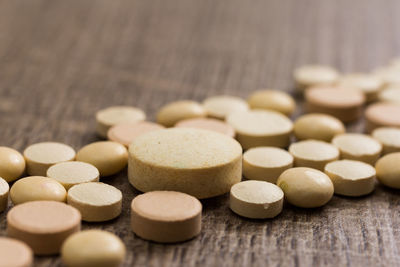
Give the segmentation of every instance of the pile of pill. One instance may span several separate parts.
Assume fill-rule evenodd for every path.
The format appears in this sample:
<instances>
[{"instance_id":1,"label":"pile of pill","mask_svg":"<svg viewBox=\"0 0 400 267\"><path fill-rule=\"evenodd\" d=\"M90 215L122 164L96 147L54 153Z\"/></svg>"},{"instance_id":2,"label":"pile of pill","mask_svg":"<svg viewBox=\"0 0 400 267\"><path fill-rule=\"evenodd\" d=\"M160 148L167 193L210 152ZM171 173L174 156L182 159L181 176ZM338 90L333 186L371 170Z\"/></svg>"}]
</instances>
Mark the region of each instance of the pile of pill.
<instances>
[{"instance_id":1,"label":"pile of pill","mask_svg":"<svg viewBox=\"0 0 400 267\"><path fill-rule=\"evenodd\" d=\"M183 242L201 233L202 203L198 200L230 193L229 209L244 218L261 219L274 218L281 213L285 203L302 208L316 208L327 204L334 194L355 197L367 195L374 191L377 181L386 186L400 189L400 60L395 60L389 65L368 73L341 74L332 67L317 65L302 66L294 71L295 88L304 94L306 113L293 122L290 117L296 109L296 103L292 96L282 91L269 89L256 91L245 100L238 97L225 95L209 97L201 103L190 100L180 100L161 107L154 122L147 121L145 112L134 106L114 106L98 111L96 115L96 133L105 140L88 144L77 151L69 145L55 142L44 142L30 145L21 153L9 147L0 147L0 212L8 210L9 198L13 204L7 214L7 237L0 237L0 266L33 266L33 255L48 255L61 254L62 262L67 266L118 266L125 260L126 248L121 239L113 233L96 229L81 231L81 222L103 222L112 220L121 214L123 194L120 190L108 184L106 178L127 169L127 182L143 193L130 200L131 231L139 238L161 243ZM348 133L344 124L365 117L365 133Z\"/></svg>"}]
</instances>

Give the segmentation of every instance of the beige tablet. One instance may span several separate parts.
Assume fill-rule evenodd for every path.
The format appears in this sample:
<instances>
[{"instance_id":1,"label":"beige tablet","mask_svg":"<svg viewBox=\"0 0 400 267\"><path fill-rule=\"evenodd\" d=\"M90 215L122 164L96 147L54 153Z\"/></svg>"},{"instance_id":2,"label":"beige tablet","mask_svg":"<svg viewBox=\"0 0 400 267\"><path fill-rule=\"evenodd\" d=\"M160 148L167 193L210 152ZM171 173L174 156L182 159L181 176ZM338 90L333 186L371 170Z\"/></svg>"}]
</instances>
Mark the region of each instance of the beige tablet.
<instances>
[{"instance_id":1,"label":"beige tablet","mask_svg":"<svg viewBox=\"0 0 400 267\"><path fill-rule=\"evenodd\" d=\"M400 84L396 85L394 85L386 87L386 88L379 93L378 98L381 101L392 102L398 104L400 104Z\"/></svg>"},{"instance_id":2,"label":"beige tablet","mask_svg":"<svg viewBox=\"0 0 400 267\"><path fill-rule=\"evenodd\" d=\"M382 79L376 75L363 73L353 73L342 76L339 80L338 83L339 86L347 88L361 91L365 94L367 102L370 102L376 100L380 91L382 90L384 83Z\"/></svg>"},{"instance_id":3,"label":"beige tablet","mask_svg":"<svg viewBox=\"0 0 400 267\"><path fill-rule=\"evenodd\" d=\"M0 176L0 213L8 208L8 204L9 186L7 182L2 178Z\"/></svg>"},{"instance_id":4,"label":"beige tablet","mask_svg":"<svg viewBox=\"0 0 400 267\"><path fill-rule=\"evenodd\" d=\"M225 122L217 119L209 118L197 118L193 119L189 119L178 122L174 127L194 128L208 130L213 131L227 135L231 137L235 137L235 131L232 126L231 126Z\"/></svg>"},{"instance_id":5,"label":"beige tablet","mask_svg":"<svg viewBox=\"0 0 400 267\"><path fill-rule=\"evenodd\" d=\"M33 253L31 248L24 243L16 239L4 237L0 237L0 267L33 267Z\"/></svg>"},{"instance_id":6,"label":"beige tablet","mask_svg":"<svg viewBox=\"0 0 400 267\"><path fill-rule=\"evenodd\" d=\"M265 89L267 90L260 90L256 91L250 95L248 99L248 103L251 109L263 109L272 110L283 113L284 115L289 116L293 113L296 107L296 103L291 95L281 90Z\"/></svg>"},{"instance_id":7,"label":"beige tablet","mask_svg":"<svg viewBox=\"0 0 400 267\"><path fill-rule=\"evenodd\" d=\"M381 127L395 127L400 128L400 105L394 103L388 102L378 102L367 107L365 111L366 125L366 131L370 133L375 129Z\"/></svg>"},{"instance_id":8,"label":"beige tablet","mask_svg":"<svg viewBox=\"0 0 400 267\"><path fill-rule=\"evenodd\" d=\"M377 177L380 183L384 184L386 186L397 189L400 189L400 152L396 152L398 153L393 153L386 155L378 160L375 166L377 175Z\"/></svg>"},{"instance_id":9,"label":"beige tablet","mask_svg":"<svg viewBox=\"0 0 400 267\"><path fill-rule=\"evenodd\" d=\"M296 83L299 90L302 90L309 87L317 85L331 85L337 82L339 77L339 73L333 67L321 65L313 64L315 65L306 65L299 67L294 70L294 79Z\"/></svg>"},{"instance_id":10,"label":"beige tablet","mask_svg":"<svg viewBox=\"0 0 400 267\"><path fill-rule=\"evenodd\" d=\"M162 125L166 127L172 127L178 122L185 119L204 117L206 117L207 113L204 107L200 104L194 101L186 100L180 100L182 101L177 101L170 103L166 105L161 108L157 115L157 122Z\"/></svg>"},{"instance_id":11,"label":"beige tablet","mask_svg":"<svg viewBox=\"0 0 400 267\"><path fill-rule=\"evenodd\" d=\"M232 96L223 95L217 96L210 97L204 100L203 105L207 112L208 116L219 119L224 120L229 114L240 111L248 111L249 107L246 101L238 97Z\"/></svg>"},{"instance_id":12,"label":"beige tablet","mask_svg":"<svg viewBox=\"0 0 400 267\"><path fill-rule=\"evenodd\" d=\"M17 151L11 148L0 146L0 176L8 182L11 182L17 179L24 173L25 167L25 160L23 156Z\"/></svg>"},{"instance_id":13,"label":"beige tablet","mask_svg":"<svg viewBox=\"0 0 400 267\"><path fill-rule=\"evenodd\" d=\"M388 127L383 127L375 129L372 133L372 137L379 141L383 146L383 155L396 152L400 152L400 128Z\"/></svg>"}]
</instances>

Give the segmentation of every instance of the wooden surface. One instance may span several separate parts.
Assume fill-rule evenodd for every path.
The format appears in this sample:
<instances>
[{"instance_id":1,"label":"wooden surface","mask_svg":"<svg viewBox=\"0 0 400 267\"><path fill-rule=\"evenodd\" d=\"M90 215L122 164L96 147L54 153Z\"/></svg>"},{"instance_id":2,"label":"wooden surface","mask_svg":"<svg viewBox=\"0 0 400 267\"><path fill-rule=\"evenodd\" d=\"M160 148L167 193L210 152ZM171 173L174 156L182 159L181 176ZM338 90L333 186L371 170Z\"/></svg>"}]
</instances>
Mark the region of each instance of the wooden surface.
<instances>
[{"instance_id":1,"label":"wooden surface","mask_svg":"<svg viewBox=\"0 0 400 267\"><path fill-rule=\"evenodd\" d=\"M362 0L319 1L289 0L264 1L258 0L139 0L135 1L103 0L94 1L84 0L2 0L0 4L0 143L22 151L29 144L48 140L64 142L78 148L97 139L94 132L94 114L98 109L117 104L133 105L144 109L151 120L161 105L177 99L190 99L201 100L208 96L225 93L245 97L253 90L260 87L271 87L292 91L293 84L291 74L294 67L313 62L331 64L343 71L366 71L385 63L394 56L399 55L400 41L400 1ZM229 211L227 195L204 201L203 230L200 236L186 243L167 245L151 243L134 236L129 227L129 202L138 193L128 184L126 171L116 176L102 180L121 189L124 195L122 215L116 220L102 224L84 224L82 228L101 228L118 234L126 244L128 253L124 266L293 266L391 266L400 264L400 192L380 187L370 196L362 198L335 197L325 208L309 210L294 208L286 205L282 214L274 220L259 221L242 219ZM35 259L37 266L61 266L59 257L39 257ZM0 215L0 234L4 235L6 226L6 212ZM350 130L362 130L360 125L350 125Z\"/></svg>"}]
</instances>

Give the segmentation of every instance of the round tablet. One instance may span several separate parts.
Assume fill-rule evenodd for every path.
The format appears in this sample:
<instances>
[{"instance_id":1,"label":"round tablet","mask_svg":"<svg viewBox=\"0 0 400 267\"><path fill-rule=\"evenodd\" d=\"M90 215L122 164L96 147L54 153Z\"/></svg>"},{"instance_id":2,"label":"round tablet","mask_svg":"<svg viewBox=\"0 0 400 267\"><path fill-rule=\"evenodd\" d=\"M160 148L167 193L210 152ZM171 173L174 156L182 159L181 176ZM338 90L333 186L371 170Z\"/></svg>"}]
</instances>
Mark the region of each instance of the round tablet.
<instances>
[{"instance_id":1,"label":"round tablet","mask_svg":"<svg viewBox=\"0 0 400 267\"><path fill-rule=\"evenodd\" d=\"M107 134L108 139L115 142L125 145L127 147L139 136L148 132L163 129L163 126L155 123L144 121L143 122L133 123L128 123L115 125L110 128Z\"/></svg>"},{"instance_id":2,"label":"round tablet","mask_svg":"<svg viewBox=\"0 0 400 267\"><path fill-rule=\"evenodd\" d=\"M211 118L197 118L193 119L189 119L178 122L174 127L194 128L208 130L218 132L229 136L233 138L235 136L235 132L232 126L220 120Z\"/></svg>"},{"instance_id":3,"label":"round tablet","mask_svg":"<svg viewBox=\"0 0 400 267\"><path fill-rule=\"evenodd\" d=\"M7 236L18 239L24 242L32 248L33 252L37 255L50 255L59 253L62 244L68 236L80 230L80 224L81 216L78 210L64 203L53 201L32 201L15 206L7 213Z\"/></svg>"},{"instance_id":4,"label":"round tablet","mask_svg":"<svg viewBox=\"0 0 400 267\"><path fill-rule=\"evenodd\" d=\"M102 141L89 144L85 146L79 150L76 156L76 160L84 162L91 164L97 168L100 173L100 176L109 176L115 174L124 169L127 164L128 153L126 147L119 143L111 141Z\"/></svg>"},{"instance_id":5,"label":"round tablet","mask_svg":"<svg viewBox=\"0 0 400 267\"><path fill-rule=\"evenodd\" d=\"M365 95L368 102L376 100L379 92L383 87L384 83L383 80L376 75L360 73L353 73L342 76L339 80L337 84L341 87L357 90L361 90Z\"/></svg>"},{"instance_id":6,"label":"round tablet","mask_svg":"<svg viewBox=\"0 0 400 267\"><path fill-rule=\"evenodd\" d=\"M386 186L397 189L400 189L400 152L396 152L398 153L393 153L386 155L378 160L375 166L376 170L377 177L380 183L381 183Z\"/></svg>"},{"instance_id":7,"label":"round tablet","mask_svg":"<svg viewBox=\"0 0 400 267\"><path fill-rule=\"evenodd\" d=\"M201 230L201 216L202 206L199 200L187 194L173 191L153 191L138 196L134 198L131 204L131 226L134 233L144 239L162 243L182 242L190 239L198 235Z\"/></svg>"},{"instance_id":8,"label":"round tablet","mask_svg":"<svg viewBox=\"0 0 400 267\"><path fill-rule=\"evenodd\" d=\"M119 237L112 233L101 230L85 230L71 235L63 244L61 251L61 257L62 261L66 266L73 267L118 267L123 263L126 253L126 249L124 244Z\"/></svg>"},{"instance_id":9,"label":"round tablet","mask_svg":"<svg viewBox=\"0 0 400 267\"><path fill-rule=\"evenodd\" d=\"M1 212L7 209L8 204L9 186L7 182L2 178L0 176L0 212Z\"/></svg>"},{"instance_id":10,"label":"round tablet","mask_svg":"<svg viewBox=\"0 0 400 267\"><path fill-rule=\"evenodd\" d=\"M382 127L400 127L400 105L387 102L378 102L367 107L365 112L366 122L366 128L367 132L372 132L375 128Z\"/></svg>"},{"instance_id":11,"label":"round tablet","mask_svg":"<svg viewBox=\"0 0 400 267\"><path fill-rule=\"evenodd\" d=\"M139 190L144 192L158 190L168 190L185 192L198 198L207 198L217 196L229 192L231 186L241 180L242 172L242 149L237 141L225 135L211 131L191 128L173 128L152 132L137 138L129 147L129 154L128 175L130 183Z\"/></svg>"},{"instance_id":12,"label":"round tablet","mask_svg":"<svg viewBox=\"0 0 400 267\"><path fill-rule=\"evenodd\" d=\"M2 267L29 267L33 266L33 253L30 247L24 243L18 240L11 238L4 237L0 237L0 260L1 258L0 265Z\"/></svg>"},{"instance_id":13,"label":"round tablet","mask_svg":"<svg viewBox=\"0 0 400 267\"><path fill-rule=\"evenodd\" d=\"M57 163L74 160L75 156L75 152L73 148L67 145L61 143L51 142L43 142L28 146L23 153L26 161L27 173L30 175L45 176L48 168L53 165Z\"/></svg>"},{"instance_id":14,"label":"round tablet","mask_svg":"<svg viewBox=\"0 0 400 267\"><path fill-rule=\"evenodd\" d=\"M65 202L67 193L65 188L61 184L55 180L51 178L39 176L32 176L20 179L13 184L10 191L10 196L11 200L15 205L27 202L39 200L50 200L54 201Z\"/></svg>"},{"instance_id":15,"label":"round tablet","mask_svg":"<svg viewBox=\"0 0 400 267\"><path fill-rule=\"evenodd\" d=\"M98 182L100 173L97 168L90 164L84 162L74 161L69 162L65 162L56 164L49 168L47 172L47 177L52 178L59 182L64 186L66 190L70 189L73 186L77 184L89 182Z\"/></svg>"},{"instance_id":16,"label":"round tablet","mask_svg":"<svg viewBox=\"0 0 400 267\"><path fill-rule=\"evenodd\" d=\"M257 147L247 150L243 155L243 174L247 179L254 180L261 180L266 181L272 183L276 183L276 181L282 172L292 167L293 165L293 156L285 150L279 148L271 147Z\"/></svg>"},{"instance_id":17,"label":"round tablet","mask_svg":"<svg viewBox=\"0 0 400 267\"><path fill-rule=\"evenodd\" d=\"M207 115L206 111L202 105L194 101L185 100L181 101L178 101L170 103L161 108L157 115L157 121L158 123L167 127L172 127L178 122L185 119L204 117Z\"/></svg>"},{"instance_id":18,"label":"round tablet","mask_svg":"<svg viewBox=\"0 0 400 267\"><path fill-rule=\"evenodd\" d=\"M289 148L289 152L293 155L294 159L294 167L307 167L317 169L323 171L326 164L330 162L334 161L338 159L340 154L339 150L333 145L329 143L323 141L313 140L306 140L295 143L292 143Z\"/></svg>"},{"instance_id":19,"label":"round tablet","mask_svg":"<svg viewBox=\"0 0 400 267\"><path fill-rule=\"evenodd\" d=\"M6 147L0 146L0 176L8 182L11 182L19 178L23 173L25 169L25 160L21 154L17 151L13 149Z\"/></svg>"},{"instance_id":20,"label":"round tablet","mask_svg":"<svg viewBox=\"0 0 400 267\"><path fill-rule=\"evenodd\" d=\"M68 191L67 202L70 205L78 209L82 216L82 220L90 222L96 222L107 221L115 218L120 215L122 206L122 194L120 190L108 184L97 182L90 182L88 183L82 183L74 186Z\"/></svg>"},{"instance_id":21,"label":"round tablet","mask_svg":"<svg viewBox=\"0 0 400 267\"><path fill-rule=\"evenodd\" d=\"M306 108L309 113L325 113L333 116L339 119L344 122L348 122L353 121L359 118L362 114L362 107L365 102L365 98L364 94L360 91L356 90L349 90L349 88L340 87L334 86L327 86L323 87L313 87L306 90L305 93Z\"/></svg>"},{"instance_id":22,"label":"round tablet","mask_svg":"<svg viewBox=\"0 0 400 267\"><path fill-rule=\"evenodd\" d=\"M296 104L292 96L285 92L277 90L259 90L250 95L248 99L248 103L251 109L263 109L272 110L283 113L285 115L290 116L294 111L296 107Z\"/></svg>"},{"instance_id":23,"label":"round tablet","mask_svg":"<svg viewBox=\"0 0 400 267\"><path fill-rule=\"evenodd\" d=\"M378 98L380 101L384 101L400 104L400 85L394 85L386 88L379 93Z\"/></svg>"},{"instance_id":24,"label":"round tablet","mask_svg":"<svg viewBox=\"0 0 400 267\"><path fill-rule=\"evenodd\" d=\"M315 169L304 167L297 167L284 171L278 179L277 184L283 191L286 199L292 205L304 208L316 208L325 205L332 198L334 191L334 187L329 177L324 173Z\"/></svg>"},{"instance_id":25,"label":"round tablet","mask_svg":"<svg viewBox=\"0 0 400 267\"><path fill-rule=\"evenodd\" d=\"M384 85L389 86L393 85L400 84L400 71L398 67L388 66L390 67L381 67L377 69L373 72L373 75L375 75L379 77L383 81Z\"/></svg>"},{"instance_id":26,"label":"round tablet","mask_svg":"<svg viewBox=\"0 0 400 267\"><path fill-rule=\"evenodd\" d=\"M133 123L145 120L146 116L144 112L140 109L134 107L128 106L113 106L101 110L96 113L96 124L97 122L96 130L99 136L106 138L107 136L107 132L109 128L115 125L125 123Z\"/></svg>"},{"instance_id":27,"label":"round tablet","mask_svg":"<svg viewBox=\"0 0 400 267\"><path fill-rule=\"evenodd\" d=\"M311 114L306 114L301 116L295 121L294 126L294 133L297 139L300 140L312 139L330 142L335 135L343 133L346 131L345 127L341 121L334 117L330 115L326 114L313 113Z\"/></svg>"},{"instance_id":28,"label":"round tablet","mask_svg":"<svg viewBox=\"0 0 400 267\"><path fill-rule=\"evenodd\" d=\"M240 111L246 111L249 109L248 105L246 101L238 97L232 96L222 95L220 96L215 96L208 98L204 100L203 105L206 110L209 117L220 119L225 119L229 114Z\"/></svg>"},{"instance_id":29,"label":"round tablet","mask_svg":"<svg viewBox=\"0 0 400 267\"><path fill-rule=\"evenodd\" d=\"M280 113L274 111L260 110L250 110L252 111L237 112L228 116L226 120L235 130L237 139L244 149L260 146L271 146L284 148L288 146L290 141L290 137L293 127L292 121Z\"/></svg>"},{"instance_id":30,"label":"round tablet","mask_svg":"<svg viewBox=\"0 0 400 267\"><path fill-rule=\"evenodd\" d=\"M372 136L377 140L382 143L383 147L383 155L396 152L400 152L400 129L398 128L386 127L376 128L372 133Z\"/></svg>"},{"instance_id":31,"label":"round tablet","mask_svg":"<svg viewBox=\"0 0 400 267\"><path fill-rule=\"evenodd\" d=\"M342 159L351 159L361 161L369 164L374 165L376 161L379 157L381 153L382 149L382 145L377 141L368 135L352 133L347 133L338 135L333 138L332 142L335 146L339 148Z\"/></svg>"},{"instance_id":32,"label":"round tablet","mask_svg":"<svg viewBox=\"0 0 400 267\"><path fill-rule=\"evenodd\" d=\"M232 186L230 193L230 209L237 214L244 217L256 219L261 219L272 218L278 215L282 211L284 194L280 187L276 186L275 184L263 181L258 181L250 180L238 183Z\"/></svg>"},{"instance_id":33,"label":"round tablet","mask_svg":"<svg viewBox=\"0 0 400 267\"><path fill-rule=\"evenodd\" d=\"M329 85L333 84L337 81L339 77L339 73L333 68L328 66L320 65L305 65L294 70L294 78L297 85L298 89L303 89L311 86L320 85Z\"/></svg>"}]
</instances>

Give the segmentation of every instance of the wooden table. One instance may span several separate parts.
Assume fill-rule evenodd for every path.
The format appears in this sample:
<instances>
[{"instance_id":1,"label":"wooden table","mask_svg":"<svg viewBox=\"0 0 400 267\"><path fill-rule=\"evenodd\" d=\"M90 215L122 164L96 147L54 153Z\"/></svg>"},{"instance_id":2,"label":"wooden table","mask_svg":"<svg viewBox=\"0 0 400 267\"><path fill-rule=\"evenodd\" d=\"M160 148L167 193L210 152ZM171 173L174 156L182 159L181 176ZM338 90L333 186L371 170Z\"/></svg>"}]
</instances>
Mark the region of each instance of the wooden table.
<instances>
[{"instance_id":1,"label":"wooden table","mask_svg":"<svg viewBox=\"0 0 400 267\"><path fill-rule=\"evenodd\" d=\"M78 149L88 143L98 140L94 131L94 114L98 109L117 104L137 106L146 110L150 120L163 104L179 99L201 100L214 94L230 94L245 97L254 89L268 87L292 91L293 85L291 74L296 66L314 62L334 65L342 71L367 71L385 63L400 52L399 15L400 1L358 1L281 0L270 1L252 0L139 0L135 1L103 0L94 1L84 0L2 0L0 4L0 135L1 145L13 147L22 151L27 145L48 140L64 142ZM312 266L322 265L343 266L391 266L400 264L400 192L380 187L370 196L361 198L334 197L326 207L312 210L300 209L286 205L282 214L274 220L259 221L240 218L229 211L227 195L204 201L203 230L200 236L188 242L170 245L154 244L134 236L129 227L129 203L138 192L129 185L125 171L118 176L102 179L124 191L123 214L115 221L99 224L83 224L83 229L98 228L114 232L122 238L128 250L125 266ZM59 257L36 257L36 266L61 266ZM6 212L0 213L0 234L4 236L6 225ZM362 130L362 123L348 126L353 132ZM300 104L296 116L303 110Z\"/></svg>"}]
</instances>

